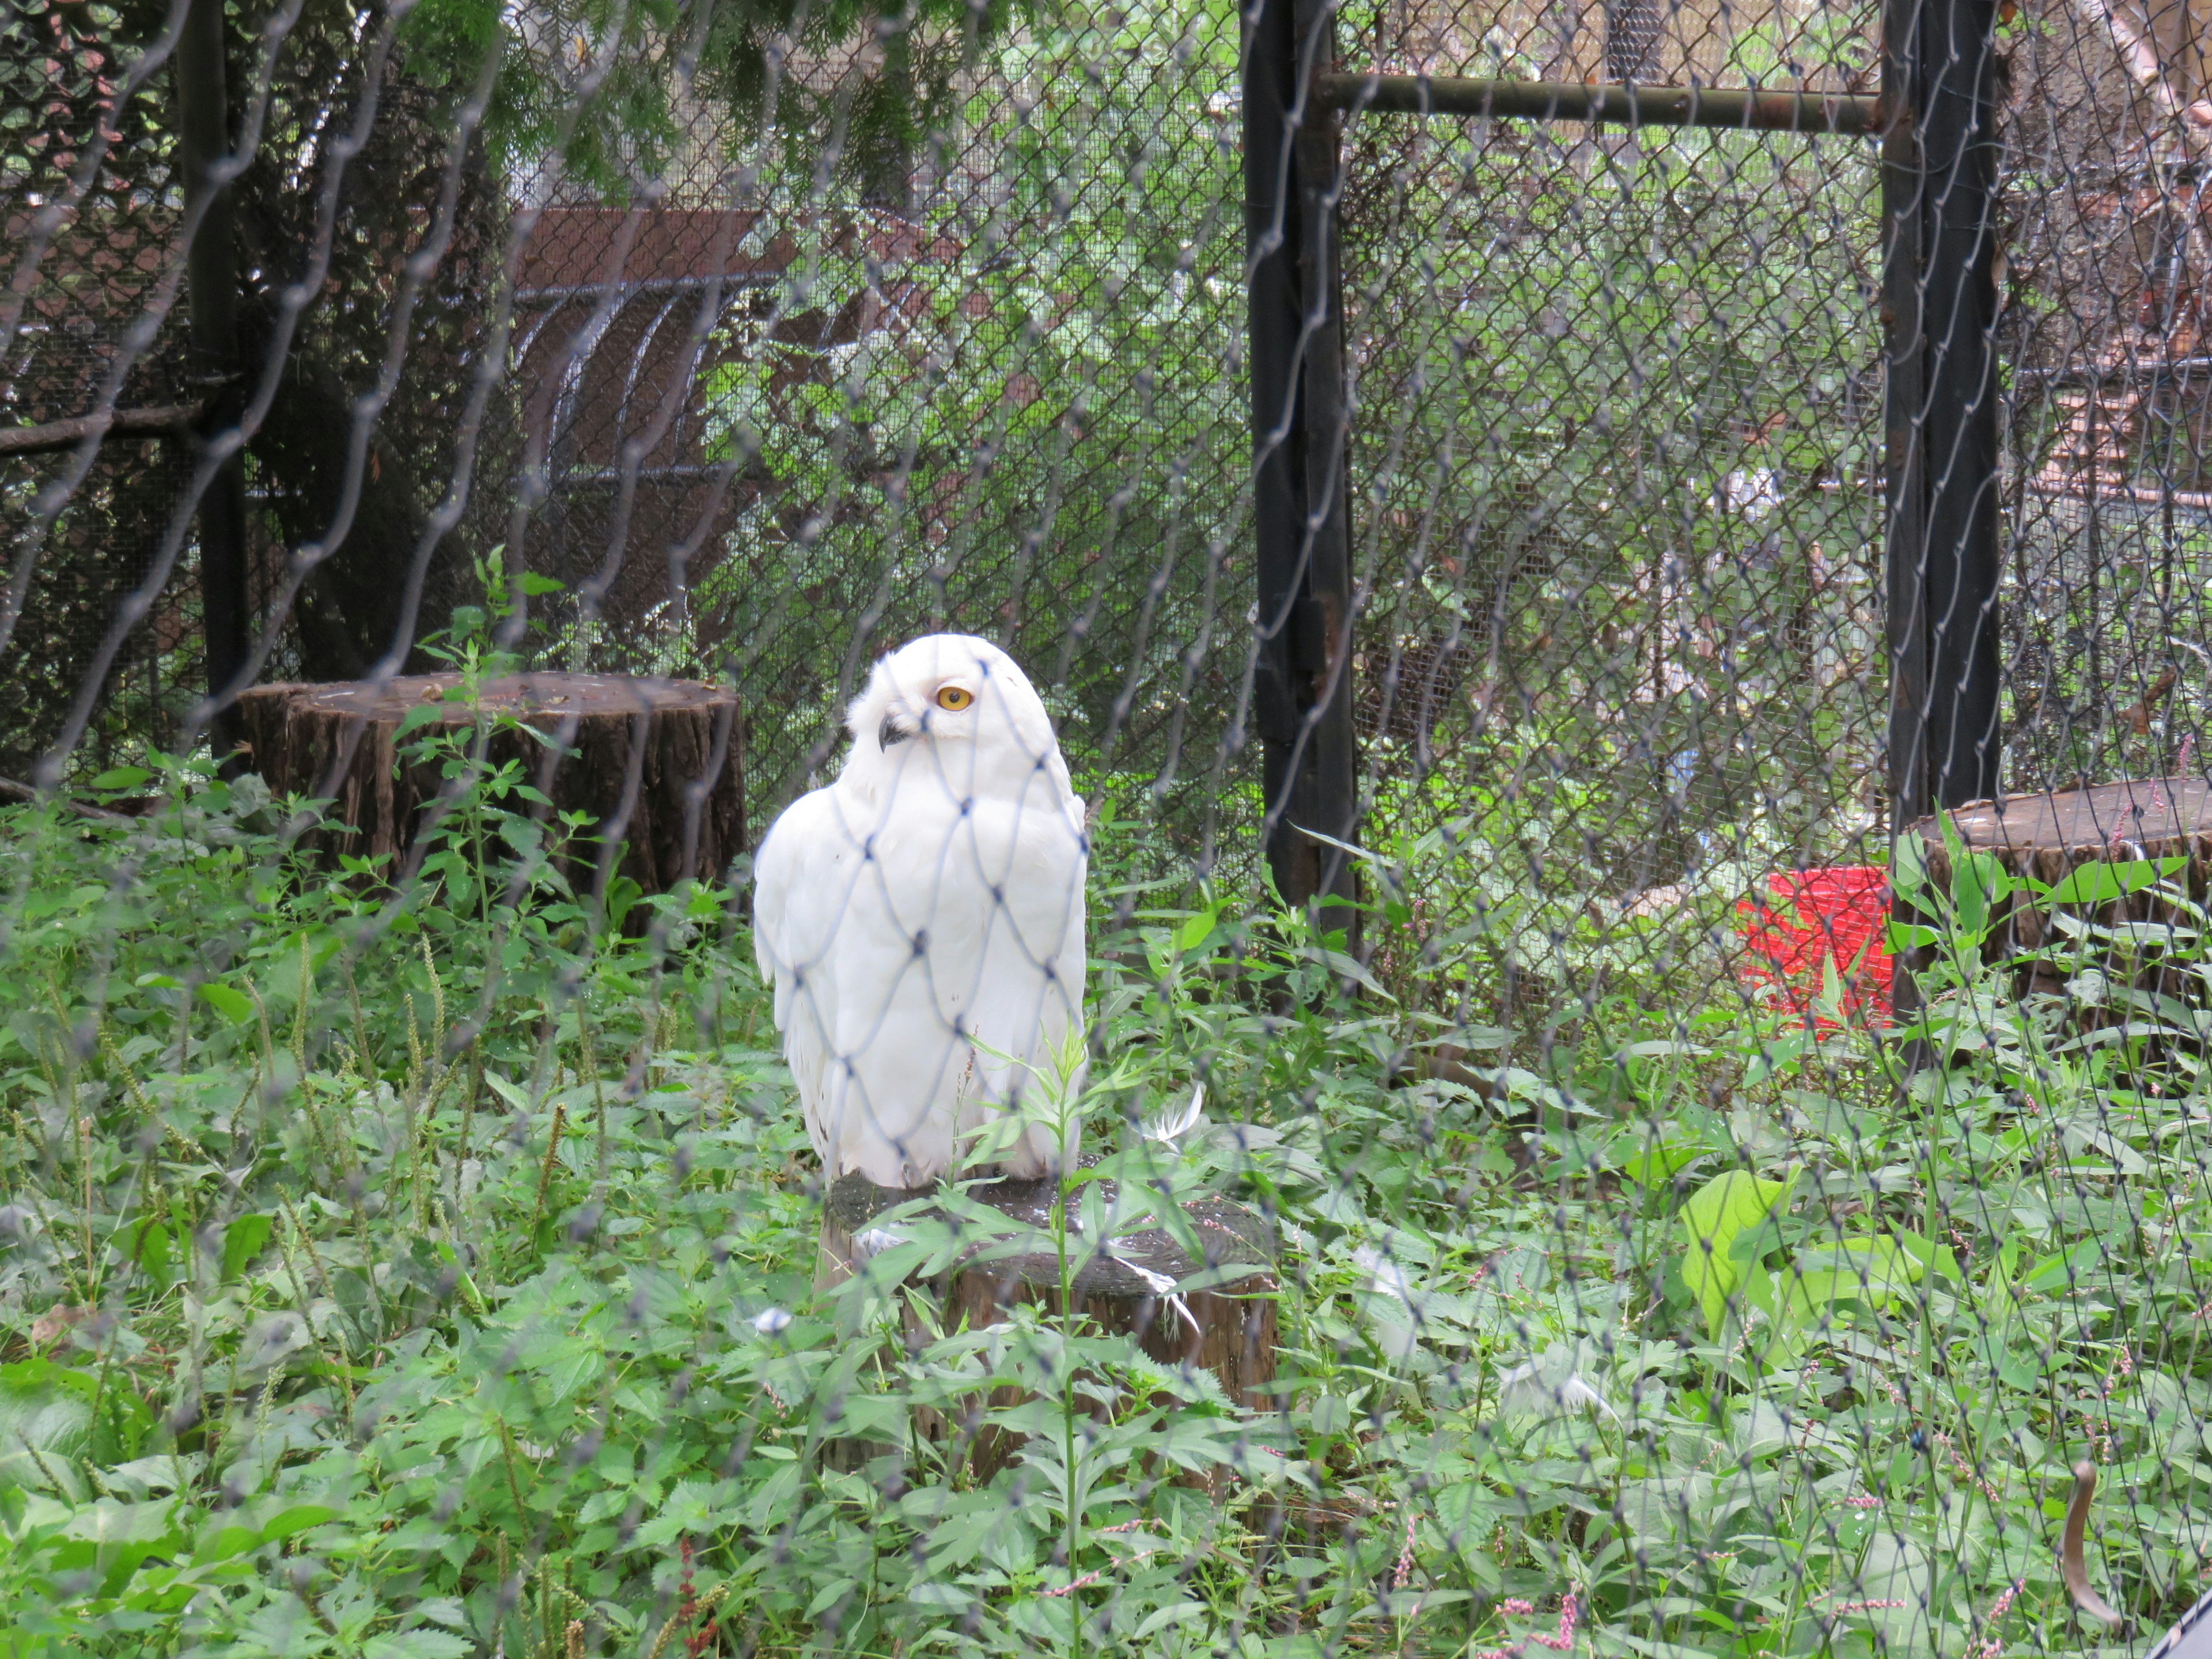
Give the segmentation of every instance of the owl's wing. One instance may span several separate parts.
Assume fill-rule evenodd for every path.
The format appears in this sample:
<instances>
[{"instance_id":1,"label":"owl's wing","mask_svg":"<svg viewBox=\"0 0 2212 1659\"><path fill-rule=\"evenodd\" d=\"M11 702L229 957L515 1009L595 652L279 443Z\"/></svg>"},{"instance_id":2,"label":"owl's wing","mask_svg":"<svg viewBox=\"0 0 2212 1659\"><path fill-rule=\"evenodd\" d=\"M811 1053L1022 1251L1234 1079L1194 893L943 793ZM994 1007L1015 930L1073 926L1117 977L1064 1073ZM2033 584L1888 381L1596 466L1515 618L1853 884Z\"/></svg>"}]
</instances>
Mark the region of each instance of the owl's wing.
<instances>
[{"instance_id":1,"label":"owl's wing","mask_svg":"<svg viewBox=\"0 0 2212 1659\"><path fill-rule=\"evenodd\" d=\"M804 795L781 815L764 840L755 864L754 944L759 969L774 991L774 1022L784 1037L785 1056L796 1081L811 1140L827 1167L831 1157L829 1061L836 1027L836 975L830 969L839 918L849 899L850 877L845 866L849 844L829 789Z\"/></svg>"},{"instance_id":2,"label":"owl's wing","mask_svg":"<svg viewBox=\"0 0 2212 1659\"><path fill-rule=\"evenodd\" d=\"M935 999L947 1022L957 1017L974 1039L973 1083L955 1103L961 1127L978 1127L1020 1097L1042 1106L1040 1089L1055 1086L1071 1039L1079 1043L1084 1030L1085 854L1080 814L1034 797L1023 804L983 799L960 814L945 844L928 954ZM1057 1135L1038 1121L1002 1160L1008 1173L1026 1179L1061 1165L1075 1149L1060 1150ZM1080 1063L1065 1084L1080 1089Z\"/></svg>"}]
</instances>

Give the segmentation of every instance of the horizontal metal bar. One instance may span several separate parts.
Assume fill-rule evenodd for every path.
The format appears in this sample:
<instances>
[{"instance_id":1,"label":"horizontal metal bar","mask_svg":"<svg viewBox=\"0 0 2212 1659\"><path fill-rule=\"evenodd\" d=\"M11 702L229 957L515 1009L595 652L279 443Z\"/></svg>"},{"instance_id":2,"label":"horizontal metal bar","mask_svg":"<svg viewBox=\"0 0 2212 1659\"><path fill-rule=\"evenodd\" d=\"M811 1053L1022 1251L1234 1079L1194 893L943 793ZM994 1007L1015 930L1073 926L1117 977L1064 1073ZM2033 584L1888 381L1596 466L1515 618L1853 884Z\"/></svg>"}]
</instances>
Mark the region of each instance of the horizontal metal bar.
<instances>
[{"instance_id":1,"label":"horizontal metal bar","mask_svg":"<svg viewBox=\"0 0 2212 1659\"><path fill-rule=\"evenodd\" d=\"M0 427L0 458L73 448L89 435L97 434L100 440L159 438L185 432L201 416L204 405L192 404L114 410L106 414L91 414L32 426Z\"/></svg>"},{"instance_id":2,"label":"horizontal metal bar","mask_svg":"<svg viewBox=\"0 0 2212 1659\"><path fill-rule=\"evenodd\" d=\"M1774 92L1738 88L1677 88L1395 75L1336 74L1317 76L1314 86L1322 106L1340 110L1646 125L1870 135L1881 132L1885 119L1879 98L1872 94Z\"/></svg>"},{"instance_id":3,"label":"horizontal metal bar","mask_svg":"<svg viewBox=\"0 0 2212 1659\"><path fill-rule=\"evenodd\" d=\"M634 476L637 483L708 480L734 475L738 468L724 462L703 465L672 465L638 468L634 475L628 475L619 467L579 468L553 473L549 480L551 488L619 484L626 476Z\"/></svg>"},{"instance_id":4,"label":"horizontal metal bar","mask_svg":"<svg viewBox=\"0 0 2212 1659\"><path fill-rule=\"evenodd\" d=\"M599 300L612 295L626 299L644 295L704 290L710 282L719 283L725 291L736 292L775 285L786 274L781 268L726 272L716 277L697 276L623 281L612 279L598 283L516 289L513 298L517 304L533 304L586 299Z\"/></svg>"},{"instance_id":5,"label":"horizontal metal bar","mask_svg":"<svg viewBox=\"0 0 2212 1659\"><path fill-rule=\"evenodd\" d=\"M2079 501L2093 506L2100 501L2118 501L2141 506L2170 507L2193 513L2212 513L2212 493L2164 489L2147 486L2070 481L2061 484L2050 484L2030 479L2025 485L2027 491L2044 499Z\"/></svg>"},{"instance_id":6,"label":"horizontal metal bar","mask_svg":"<svg viewBox=\"0 0 2212 1659\"><path fill-rule=\"evenodd\" d=\"M2150 359L2098 368L2071 366L2014 368L2012 374L2017 381L2035 381L2058 387L2128 386L2139 381L2154 382L2160 380L2185 378L2212 371L2212 356L2201 356L2174 359Z\"/></svg>"}]
</instances>

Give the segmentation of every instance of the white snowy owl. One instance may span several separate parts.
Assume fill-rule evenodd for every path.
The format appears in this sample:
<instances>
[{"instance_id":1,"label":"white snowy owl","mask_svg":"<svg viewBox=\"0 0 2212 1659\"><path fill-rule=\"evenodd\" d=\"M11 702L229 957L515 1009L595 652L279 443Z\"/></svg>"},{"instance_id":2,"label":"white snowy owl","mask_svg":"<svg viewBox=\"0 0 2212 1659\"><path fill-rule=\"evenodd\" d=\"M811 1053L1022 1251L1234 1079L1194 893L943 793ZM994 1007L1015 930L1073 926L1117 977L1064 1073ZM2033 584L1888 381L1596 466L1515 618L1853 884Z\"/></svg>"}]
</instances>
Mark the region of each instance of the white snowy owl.
<instances>
[{"instance_id":1,"label":"white snowy owl","mask_svg":"<svg viewBox=\"0 0 2212 1659\"><path fill-rule=\"evenodd\" d=\"M956 1139L1037 1089L1081 1035L1085 967L1085 818L1041 700L1013 659L981 638L945 634L918 639L879 662L847 716L853 746L835 783L801 797L777 819L757 854L755 941L812 1141L830 1180L855 1170L882 1187L915 1188L943 1176L956 1158ZM1076 1152L1034 1123L1002 1161L1006 1174L1030 1178L1066 1166Z\"/></svg>"}]
</instances>

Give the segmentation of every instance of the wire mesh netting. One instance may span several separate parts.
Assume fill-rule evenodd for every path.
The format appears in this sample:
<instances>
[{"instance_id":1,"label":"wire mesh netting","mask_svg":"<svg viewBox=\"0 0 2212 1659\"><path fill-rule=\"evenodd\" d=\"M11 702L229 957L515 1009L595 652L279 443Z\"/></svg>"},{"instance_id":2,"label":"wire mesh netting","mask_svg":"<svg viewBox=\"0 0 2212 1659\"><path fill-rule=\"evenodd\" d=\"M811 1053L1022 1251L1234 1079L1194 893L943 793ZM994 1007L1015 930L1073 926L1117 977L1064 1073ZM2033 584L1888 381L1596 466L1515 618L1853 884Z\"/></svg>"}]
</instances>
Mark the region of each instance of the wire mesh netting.
<instances>
[{"instance_id":1,"label":"wire mesh netting","mask_svg":"<svg viewBox=\"0 0 2212 1659\"><path fill-rule=\"evenodd\" d=\"M1479 909L1513 915L1516 969L1559 994L1653 926L1694 912L1707 889L1737 897L1747 871L1871 860L1881 843L1880 706L1887 685L1877 595L1881 538L1879 211L1875 147L1861 139L1467 118L1423 122L1365 113L1353 117L1345 216L1352 331L1359 360L1361 555L1376 596L1363 642L1375 827L1412 837L1448 823L1493 843L1494 878L1438 887L1427 902L1452 927ZM1870 8L1743 20L1687 9L1614 15L1612 27L1563 33L1544 11L1387 12L1353 58L1382 72L1583 82L1627 53L1641 82L1859 90L1875 72L1879 17Z\"/></svg>"},{"instance_id":2,"label":"wire mesh netting","mask_svg":"<svg viewBox=\"0 0 2212 1659\"><path fill-rule=\"evenodd\" d=\"M686 170L664 182L647 217L589 202L542 209L525 252L521 353L547 501L530 564L585 599L581 654L591 661L715 671L729 663L749 707L788 710L793 717L753 723L752 787L769 799L785 797L820 756L870 651L933 625L989 635L1039 668L1057 716L1084 732L1103 769L1162 799L1187 856L1213 857L1225 742L1243 654L1219 624L1246 463L1238 386L1242 217L1233 125L1234 29L1203 16L1168 20L1169 40L1139 39L1107 22L1023 42L953 76L969 118L920 139L896 191L825 188L811 160L757 178L730 154L738 136L709 112L686 131ZM851 67L834 54L792 74L830 88Z\"/></svg>"},{"instance_id":3,"label":"wire mesh netting","mask_svg":"<svg viewBox=\"0 0 2212 1659\"><path fill-rule=\"evenodd\" d=\"M2010 541L2006 639L2010 783L2020 789L2188 769L2179 748L2195 731L2203 670L2203 356L2196 295L2205 252L2197 206L2202 59L2194 34L2161 16L2114 13L2106 30L2063 12L2024 34L2013 55L2004 350L2014 368L2005 453Z\"/></svg>"},{"instance_id":4,"label":"wire mesh netting","mask_svg":"<svg viewBox=\"0 0 2212 1659\"><path fill-rule=\"evenodd\" d=\"M2156 1638L2212 1571L2203 925L2212 795L2195 747L2207 653L2202 21L2188 6L1808 3L942 4L11 0L0 27L3 602L0 605L0 1617L12 1652L405 1655L1018 1652L1263 1655L2102 1651ZM1987 691L2002 726L1972 790L1898 741ZM1295 817L1300 752L1355 738L1353 845ZM1285 838L1356 863L1360 912L1268 885ZM1988 299L1996 393L1960 395L1974 340L1935 326ZM1962 72L1995 188L1951 157Z\"/></svg>"}]
</instances>

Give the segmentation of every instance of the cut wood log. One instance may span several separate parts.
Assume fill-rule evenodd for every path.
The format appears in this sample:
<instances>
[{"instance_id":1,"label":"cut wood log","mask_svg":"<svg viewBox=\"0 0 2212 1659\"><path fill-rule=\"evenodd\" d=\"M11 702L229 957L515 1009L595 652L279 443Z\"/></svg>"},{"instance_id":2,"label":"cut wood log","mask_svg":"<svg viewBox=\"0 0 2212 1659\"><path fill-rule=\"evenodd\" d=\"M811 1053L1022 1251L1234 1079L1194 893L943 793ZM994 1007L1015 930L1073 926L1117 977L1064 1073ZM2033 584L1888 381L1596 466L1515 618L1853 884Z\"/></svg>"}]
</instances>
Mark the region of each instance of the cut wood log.
<instances>
[{"instance_id":1,"label":"cut wood log","mask_svg":"<svg viewBox=\"0 0 2212 1659\"><path fill-rule=\"evenodd\" d=\"M2099 863L2180 858L2186 861L2175 876L2200 902L2212 889L2212 788L2203 777L2179 776L2106 784L2074 791L2024 793L1962 806L1946 814L1967 850L1990 854L2008 874L2053 888L2077 868ZM2016 890L2003 900L1987 948L1991 960L2033 953L2053 941L2051 910L2027 890ZM2095 904L2069 905L2069 912L2102 924L2180 920L2154 893L2141 891ZM1950 891L1953 871L1938 818L1930 816L1911 827L1923 840L1931 886L1938 892ZM2204 1000L2195 977L2154 971L2136 981ZM2056 990L2062 981L2046 969L2034 969L2021 988ZM1907 965L1925 969L1932 953L1923 950L1907 954Z\"/></svg>"},{"instance_id":2,"label":"cut wood log","mask_svg":"<svg viewBox=\"0 0 2212 1659\"><path fill-rule=\"evenodd\" d=\"M937 1285L945 1329L980 1329L1001 1321L1016 1304L1035 1304L1050 1317L1071 1311L1107 1334L1128 1334L1147 1356L1166 1365L1187 1364L1212 1373L1230 1400L1255 1410L1267 1406L1275 1374L1278 1328L1272 1231L1261 1218L1228 1200L1210 1197L1188 1202L1183 1210L1205 1249L1195 1260L1164 1227L1144 1227L1115 1237L1110 1249L1093 1249L1073 1237L1072 1308L1063 1299L1060 1255L1042 1249L984 1257L987 1243ZM857 1258L854 1241L869 1234L877 1218L921 1194L881 1187L849 1174L833 1184L823 1216L819 1285L824 1289L849 1274ZM1020 1391L1003 1387L974 1403L970 1421L950 1424L929 1412L916 1425L925 1437L969 1440L971 1467L981 1480L1012 1461L1019 1443L979 1422L984 1411L1018 1404ZM1045 1180L1000 1182L966 1188L966 1196L1001 1212L1018 1227L1037 1236L1048 1231L1056 1183ZM1170 1296L1169 1287L1210 1270L1229 1269L1216 1285ZM1114 1183L1102 1182L1102 1199L1111 1206Z\"/></svg>"},{"instance_id":3,"label":"cut wood log","mask_svg":"<svg viewBox=\"0 0 2212 1659\"><path fill-rule=\"evenodd\" d=\"M408 759L405 753L427 735L465 735L479 744L487 769L520 760L526 780L552 803L535 809L550 823L566 811L586 814L589 835L620 843L610 869L634 878L647 894L665 892L685 878L718 879L744 842L741 720L734 694L702 683L582 674L527 674L484 681L474 702L461 699L459 675L399 677L384 684L271 684L250 690L238 700L238 728L252 764L273 789L332 801L325 823L305 839L326 853L381 859L389 875L404 872L409 851L450 786L440 758ZM591 890L602 854L599 840L586 840L563 856L568 876L582 890ZM400 727L415 708L437 710L403 736ZM515 799L506 805L525 813L534 809Z\"/></svg>"}]
</instances>

